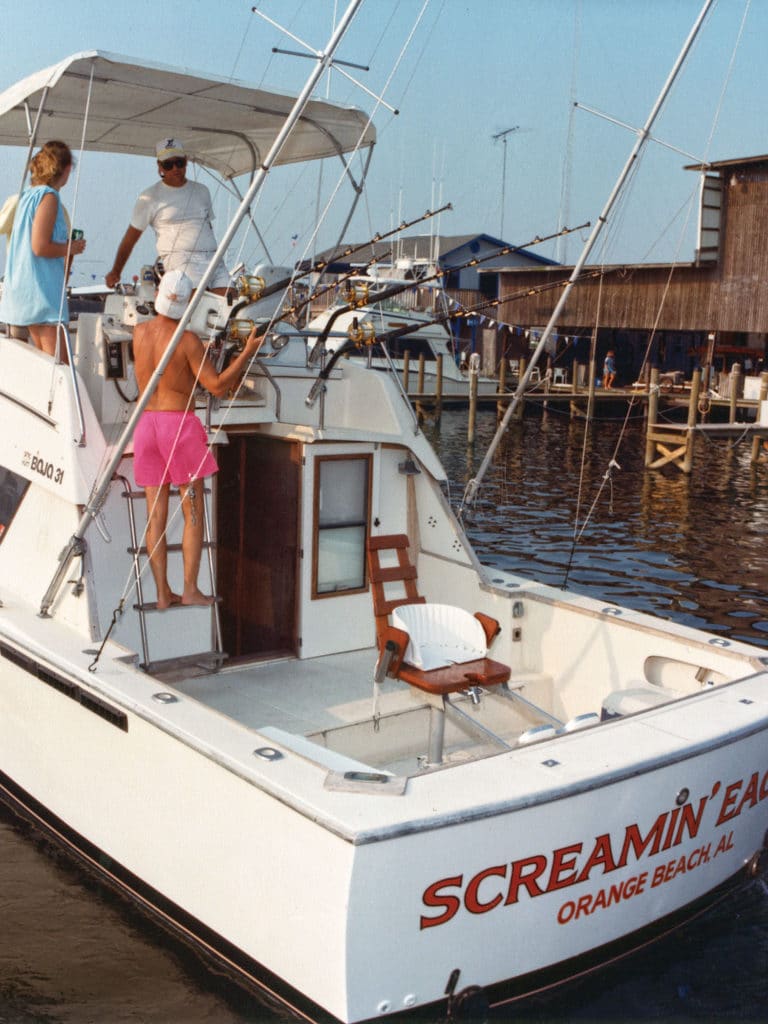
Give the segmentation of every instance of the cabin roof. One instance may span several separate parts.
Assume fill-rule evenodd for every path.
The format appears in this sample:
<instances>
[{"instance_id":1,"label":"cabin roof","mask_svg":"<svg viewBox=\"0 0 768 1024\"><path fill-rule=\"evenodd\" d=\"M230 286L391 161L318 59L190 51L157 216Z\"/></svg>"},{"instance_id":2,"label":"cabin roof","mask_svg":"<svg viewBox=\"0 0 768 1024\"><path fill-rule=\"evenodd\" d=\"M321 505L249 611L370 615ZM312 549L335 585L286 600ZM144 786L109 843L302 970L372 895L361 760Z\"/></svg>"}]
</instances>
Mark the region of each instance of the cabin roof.
<instances>
[{"instance_id":1,"label":"cabin roof","mask_svg":"<svg viewBox=\"0 0 768 1024\"><path fill-rule=\"evenodd\" d=\"M724 169L734 167L758 164L764 163L768 163L768 155L761 155L739 158L734 158L725 160L685 165L683 169L699 171L714 169Z\"/></svg>"},{"instance_id":2,"label":"cabin roof","mask_svg":"<svg viewBox=\"0 0 768 1024\"><path fill-rule=\"evenodd\" d=\"M84 148L88 150L155 157L157 142L165 136L180 137L191 160L211 168L227 179L254 172L262 163L295 102L295 97L269 92L243 83L96 50L79 52L14 84L0 95L0 146L30 146L29 125L44 103L45 116L41 120L45 139L60 138L78 147L85 127ZM275 163L285 164L340 155L375 144L376 132L364 111L315 100L308 102L295 129L285 143Z\"/></svg>"}]
</instances>

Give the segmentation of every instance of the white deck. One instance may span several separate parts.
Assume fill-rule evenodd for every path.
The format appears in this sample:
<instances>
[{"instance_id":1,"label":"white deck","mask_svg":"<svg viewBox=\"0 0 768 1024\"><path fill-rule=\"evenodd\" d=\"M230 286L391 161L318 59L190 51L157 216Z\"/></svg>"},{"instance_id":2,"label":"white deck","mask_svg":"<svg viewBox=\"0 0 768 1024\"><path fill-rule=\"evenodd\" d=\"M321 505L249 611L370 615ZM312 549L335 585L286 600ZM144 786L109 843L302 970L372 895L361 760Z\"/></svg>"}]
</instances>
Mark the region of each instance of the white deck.
<instances>
[{"instance_id":1,"label":"white deck","mask_svg":"<svg viewBox=\"0 0 768 1024\"><path fill-rule=\"evenodd\" d=\"M373 672L377 657L376 648L303 660L288 658L239 667L224 667L216 673L178 680L165 675L165 680L177 690L253 729L270 726L303 735L358 721L372 715ZM403 706L413 706L408 687L393 680L386 680L381 691L393 695L388 700L388 706L398 692L402 694Z\"/></svg>"}]
</instances>

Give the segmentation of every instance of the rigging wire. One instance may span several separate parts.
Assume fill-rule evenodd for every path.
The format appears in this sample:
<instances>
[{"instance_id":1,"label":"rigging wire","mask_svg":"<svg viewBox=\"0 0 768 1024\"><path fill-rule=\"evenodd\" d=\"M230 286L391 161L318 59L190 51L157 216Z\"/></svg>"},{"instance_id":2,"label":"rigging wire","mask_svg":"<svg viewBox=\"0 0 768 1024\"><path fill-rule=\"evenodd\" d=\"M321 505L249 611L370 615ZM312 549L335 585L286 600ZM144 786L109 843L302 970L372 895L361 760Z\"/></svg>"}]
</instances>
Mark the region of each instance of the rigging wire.
<instances>
[{"instance_id":1,"label":"rigging wire","mask_svg":"<svg viewBox=\"0 0 768 1024\"><path fill-rule=\"evenodd\" d=\"M585 426L585 432L573 537L562 585L566 587L574 559L576 547L593 517L605 488L609 487L609 508L612 512L613 471L621 468L618 457L637 399L633 396L628 404L611 457L582 523L578 523L586 461L586 438L588 422ZM670 266L653 325L649 334L641 365L641 377L647 367L675 270L694 209L694 202L697 190L693 189L686 203L673 215L675 220L687 206L687 213L680 230L673 261ZM703 165L709 154L725 96L733 71L735 59L745 27L751 0L746 0L744 11L723 84L714 113L705 147ZM602 291L603 275L600 276L599 297ZM633 177L637 171L636 166L633 170ZM594 351L590 359L594 362ZM626 202L622 207L626 211Z\"/></svg>"},{"instance_id":2,"label":"rigging wire","mask_svg":"<svg viewBox=\"0 0 768 1024\"><path fill-rule=\"evenodd\" d=\"M570 218L570 174L573 162L575 115L576 111L576 84L580 54L582 0L576 0L574 12L574 39L572 55L571 74L570 105L566 140L565 157L562 167L559 226L566 224ZM556 258L558 262L563 263L567 262L567 239L563 238L558 240L556 248Z\"/></svg>"}]
</instances>

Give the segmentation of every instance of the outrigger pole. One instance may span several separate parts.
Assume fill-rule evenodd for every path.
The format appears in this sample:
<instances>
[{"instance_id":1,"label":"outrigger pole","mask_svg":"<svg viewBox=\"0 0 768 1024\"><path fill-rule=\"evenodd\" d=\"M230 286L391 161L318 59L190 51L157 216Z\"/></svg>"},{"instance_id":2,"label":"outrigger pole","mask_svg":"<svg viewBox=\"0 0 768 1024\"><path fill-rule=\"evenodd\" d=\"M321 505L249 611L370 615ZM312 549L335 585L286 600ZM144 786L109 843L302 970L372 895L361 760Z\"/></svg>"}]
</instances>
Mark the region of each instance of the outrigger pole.
<instances>
[{"instance_id":1,"label":"outrigger pole","mask_svg":"<svg viewBox=\"0 0 768 1024\"><path fill-rule=\"evenodd\" d=\"M196 292L178 324L161 359L135 409L127 423L83 513L76 530L60 556L58 568L42 599L39 616L47 617L58 592L68 574L73 559L83 554L86 548L84 536L89 525L99 512L135 427L183 335L196 307L202 299L216 265L224 256L241 222L247 214L254 198L303 112L320 78L333 61L333 55L363 0L351 0L323 51L318 52L316 65L309 77L251 183L197 287Z\"/></svg>"},{"instance_id":2,"label":"outrigger pole","mask_svg":"<svg viewBox=\"0 0 768 1024\"><path fill-rule=\"evenodd\" d=\"M706 0L660 93L643 128L638 131L638 138L600 215L597 220L577 262L543 332L526 371L521 380L476 474L467 484L458 513L460 519L466 507L474 502L479 487L505 431L521 400L533 371L552 333L572 289L580 275L583 267L643 147L649 138L651 129L664 103L706 17L715 0Z\"/></svg>"}]
</instances>

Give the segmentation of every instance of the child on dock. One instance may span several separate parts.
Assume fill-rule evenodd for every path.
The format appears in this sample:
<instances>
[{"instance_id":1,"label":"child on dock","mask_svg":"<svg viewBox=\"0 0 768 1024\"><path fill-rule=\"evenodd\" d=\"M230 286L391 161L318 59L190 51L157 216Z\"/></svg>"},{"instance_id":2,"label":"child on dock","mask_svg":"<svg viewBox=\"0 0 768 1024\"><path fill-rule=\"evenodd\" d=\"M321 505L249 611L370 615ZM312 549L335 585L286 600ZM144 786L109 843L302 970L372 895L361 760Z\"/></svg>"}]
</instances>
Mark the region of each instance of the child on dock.
<instances>
[{"instance_id":1,"label":"child on dock","mask_svg":"<svg viewBox=\"0 0 768 1024\"><path fill-rule=\"evenodd\" d=\"M609 350L606 355L604 362L603 379L603 386L606 388L612 388L614 384L616 374L615 359L615 354L613 350Z\"/></svg>"}]
</instances>

